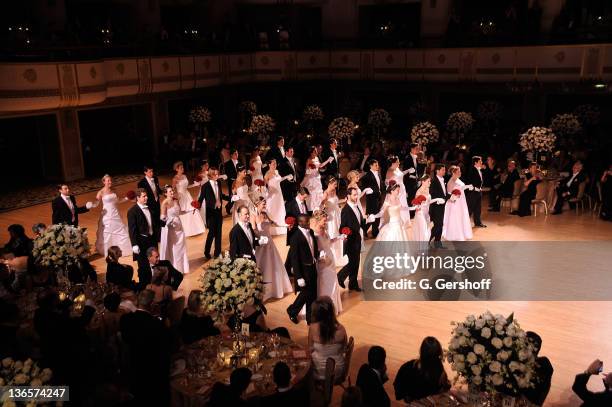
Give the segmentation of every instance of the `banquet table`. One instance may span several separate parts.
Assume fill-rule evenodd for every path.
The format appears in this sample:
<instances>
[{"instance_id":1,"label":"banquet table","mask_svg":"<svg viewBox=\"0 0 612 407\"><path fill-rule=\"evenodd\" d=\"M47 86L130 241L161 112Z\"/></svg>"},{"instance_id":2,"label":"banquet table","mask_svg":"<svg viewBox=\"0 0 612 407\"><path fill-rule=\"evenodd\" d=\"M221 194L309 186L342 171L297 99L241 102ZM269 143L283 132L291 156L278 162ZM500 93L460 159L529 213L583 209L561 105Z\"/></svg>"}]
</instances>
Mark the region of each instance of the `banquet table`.
<instances>
[{"instance_id":1,"label":"banquet table","mask_svg":"<svg viewBox=\"0 0 612 407\"><path fill-rule=\"evenodd\" d=\"M485 406L492 407L537 407L523 397L517 398L509 397L498 394L489 398L483 398L478 395L471 394L466 392L460 391L453 394L449 392L434 395L408 403L407 405L411 407L481 407Z\"/></svg>"},{"instance_id":2,"label":"banquet table","mask_svg":"<svg viewBox=\"0 0 612 407\"><path fill-rule=\"evenodd\" d=\"M229 384L229 378L233 370L230 364L232 341L231 335L219 335L205 338L193 344L185 346L175 355L171 373L171 379L172 407L187 407L204 405L209 398L214 384L218 382ZM251 384L247 390L246 397L259 397L273 394L276 388L272 376L273 367L279 361L285 361L291 370L293 386L304 384L311 365L310 355L304 347L286 338L278 337L277 348L273 344L273 334L265 333L252 333L246 340L246 353L248 357L241 359L239 366L248 367L253 374Z\"/></svg>"}]
</instances>

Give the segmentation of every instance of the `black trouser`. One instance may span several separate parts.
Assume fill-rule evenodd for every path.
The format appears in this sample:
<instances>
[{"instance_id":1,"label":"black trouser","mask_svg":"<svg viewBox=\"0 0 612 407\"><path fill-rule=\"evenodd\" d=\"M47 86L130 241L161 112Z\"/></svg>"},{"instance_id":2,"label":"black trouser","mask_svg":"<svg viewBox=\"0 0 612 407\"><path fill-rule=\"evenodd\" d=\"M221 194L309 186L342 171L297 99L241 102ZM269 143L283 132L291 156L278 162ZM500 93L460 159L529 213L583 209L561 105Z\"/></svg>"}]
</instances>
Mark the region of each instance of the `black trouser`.
<instances>
[{"instance_id":1,"label":"black trouser","mask_svg":"<svg viewBox=\"0 0 612 407\"><path fill-rule=\"evenodd\" d=\"M429 211L430 217L433 222L433 226L432 228L430 240L441 241L441 239L443 228L444 213L445 205L431 204Z\"/></svg>"},{"instance_id":2,"label":"black trouser","mask_svg":"<svg viewBox=\"0 0 612 407\"><path fill-rule=\"evenodd\" d=\"M349 280L349 289L355 289L359 287L357 278L360 264L361 244L359 239L358 244L345 245L344 254L348 256L348 263L339 271L337 276L340 281L344 281L348 276ZM360 239L360 235L356 238Z\"/></svg>"},{"instance_id":3,"label":"black trouser","mask_svg":"<svg viewBox=\"0 0 612 407\"><path fill-rule=\"evenodd\" d=\"M152 237L145 237L143 236L139 238L138 246L140 251L138 255L134 255L136 261L138 265L138 274L139 280L138 285L139 289L144 289L146 285L150 283L151 279L150 266L147 256L147 252L149 248L153 247L157 247L157 241Z\"/></svg>"},{"instance_id":4,"label":"black trouser","mask_svg":"<svg viewBox=\"0 0 612 407\"><path fill-rule=\"evenodd\" d=\"M232 194L232 188L233 182L236 180L232 179L229 179L228 177L227 184L227 188L228 194L231 198ZM226 208L226 212L229 214L234 204L235 203L230 200L226 205L225 208Z\"/></svg>"},{"instance_id":5,"label":"black trouser","mask_svg":"<svg viewBox=\"0 0 612 407\"><path fill-rule=\"evenodd\" d=\"M287 309L288 313L292 316L297 316L301 310L304 305L306 306L306 320L309 324L311 320L311 307L312 303L316 300L317 296L317 282L316 278L313 280L309 281L305 287L298 287L299 291L297 297L293 303ZM316 276L316 270L311 270L310 274ZM310 266L304 266L304 268L316 268L312 265Z\"/></svg>"},{"instance_id":6,"label":"black trouser","mask_svg":"<svg viewBox=\"0 0 612 407\"><path fill-rule=\"evenodd\" d=\"M568 193L570 192L569 188L568 188L564 185L559 185L556 190L557 194L557 198L554 209L555 212L561 212L565 201L575 196L569 195L563 196L563 194ZM570 202L570 208L573 209L573 206Z\"/></svg>"},{"instance_id":7,"label":"black trouser","mask_svg":"<svg viewBox=\"0 0 612 407\"><path fill-rule=\"evenodd\" d=\"M481 207L482 197L480 192L474 191L466 191L466 197L468 205L468 209L469 215L473 217L475 225L482 225L481 218Z\"/></svg>"},{"instance_id":8,"label":"black trouser","mask_svg":"<svg viewBox=\"0 0 612 407\"><path fill-rule=\"evenodd\" d=\"M208 232L205 244L204 253L205 255L209 255L213 239L215 244L214 253L214 257L220 256L221 252L222 224L223 221L222 216L221 209L213 209L207 208L206 217Z\"/></svg>"}]
</instances>

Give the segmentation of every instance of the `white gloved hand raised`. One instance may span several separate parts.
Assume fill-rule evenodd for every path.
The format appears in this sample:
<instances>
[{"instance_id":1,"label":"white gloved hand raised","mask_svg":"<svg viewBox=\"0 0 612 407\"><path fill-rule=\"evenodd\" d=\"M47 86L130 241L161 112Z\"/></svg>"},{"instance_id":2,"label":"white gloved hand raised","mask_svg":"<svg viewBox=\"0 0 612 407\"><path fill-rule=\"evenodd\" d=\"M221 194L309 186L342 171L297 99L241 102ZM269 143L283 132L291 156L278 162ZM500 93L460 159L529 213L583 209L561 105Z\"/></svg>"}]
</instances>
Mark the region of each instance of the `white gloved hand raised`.
<instances>
[{"instance_id":1,"label":"white gloved hand raised","mask_svg":"<svg viewBox=\"0 0 612 407\"><path fill-rule=\"evenodd\" d=\"M326 254L324 250L321 250L319 254L319 259L323 260L324 259L326 258Z\"/></svg>"},{"instance_id":2,"label":"white gloved hand raised","mask_svg":"<svg viewBox=\"0 0 612 407\"><path fill-rule=\"evenodd\" d=\"M364 192L367 195L372 194L374 192L373 189L368 187L369 188L364 189L363 193Z\"/></svg>"},{"instance_id":3,"label":"white gloved hand raised","mask_svg":"<svg viewBox=\"0 0 612 407\"><path fill-rule=\"evenodd\" d=\"M228 178L226 174L221 174L223 175L219 175L218 178L218 179L227 180L227 178Z\"/></svg>"},{"instance_id":4,"label":"white gloved hand raised","mask_svg":"<svg viewBox=\"0 0 612 407\"><path fill-rule=\"evenodd\" d=\"M471 191L475 190L474 189L473 185L469 184L471 185L466 185L465 188Z\"/></svg>"},{"instance_id":5,"label":"white gloved hand raised","mask_svg":"<svg viewBox=\"0 0 612 407\"><path fill-rule=\"evenodd\" d=\"M366 223L372 223L374 222L376 218L374 214L371 214L367 216Z\"/></svg>"},{"instance_id":6,"label":"white gloved hand raised","mask_svg":"<svg viewBox=\"0 0 612 407\"><path fill-rule=\"evenodd\" d=\"M283 182L285 180L292 181L293 179L293 175L290 174L282 178Z\"/></svg>"},{"instance_id":7,"label":"white gloved hand raised","mask_svg":"<svg viewBox=\"0 0 612 407\"><path fill-rule=\"evenodd\" d=\"M133 253L137 255L140 254L140 250L139 246L135 245L132 248Z\"/></svg>"},{"instance_id":8,"label":"white gloved hand raised","mask_svg":"<svg viewBox=\"0 0 612 407\"><path fill-rule=\"evenodd\" d=\"M299 287L305 287L306 284L304 279L302 278L301 278L297 280L297 283Z\"/></svg>"},{"instance_id":9,"label":"white gloved hand raised","mask_svg":"<svg viewBox=\"0 0 612 407\"><path fill-rule=\"evenodd\" d=\"M88 201L85 206L88 210L94 207L94 204L90 201Z\"/></svg>"},{"instance_id":10,"label":"white gloved hand raised","mask_svg":"<svg viewBox=\"0 0 612 407\"><path fill-rule=\"evenodd\" d=\"M235 202L241 199L240 198L238 195L232 195L231 200L231 202Z\"/></svg>"},{"instance_id":11,"label":"white gloved hand raised","mask_svg":"<svg viewBox=\"0 0 612 407\"><path fill-rule=\"evenodd\" d=\"M410 168L407 170L409 174L413 174L417 171L413 168Z\"/></svg>"}]
</instances>

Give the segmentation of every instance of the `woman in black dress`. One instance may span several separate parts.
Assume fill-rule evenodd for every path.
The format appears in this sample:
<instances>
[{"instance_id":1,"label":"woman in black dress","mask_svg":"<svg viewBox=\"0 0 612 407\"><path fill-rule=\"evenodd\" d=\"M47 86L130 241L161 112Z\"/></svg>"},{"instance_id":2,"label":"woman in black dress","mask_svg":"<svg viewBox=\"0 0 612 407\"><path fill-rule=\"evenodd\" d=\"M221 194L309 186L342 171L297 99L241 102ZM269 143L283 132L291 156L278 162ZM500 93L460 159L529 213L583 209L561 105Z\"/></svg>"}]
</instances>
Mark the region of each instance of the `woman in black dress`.
<instances>
[{"instance_id":1,"label":"woman in black dress","mask_svg":"<svg viewBox=\"0 0 612 407\"><path fill-rule=\"evenodd\" d=\"M517 215L522 217L531 215L531 201L536 198L537 190L537 186L541 181L541 175L537 163L530 163L527 175L524 181L525 190L520 194L518 211L513 211L511 214Z\"/></svg>"},{"instance_id":2,"label":"woman in black dress","mask_svg":"<svg viewBox=\"0 0 612 407\"><path fill-rule=\"evenodd\" d=\"M119 264L119 259L123 254L118 246L111 246L108 250L106 259L107 265L106 282L114 284L125 289L132 290L135 288L135 282L132 280L134 272L132 267L128 265Z\"/></svg>"}]
</instances>

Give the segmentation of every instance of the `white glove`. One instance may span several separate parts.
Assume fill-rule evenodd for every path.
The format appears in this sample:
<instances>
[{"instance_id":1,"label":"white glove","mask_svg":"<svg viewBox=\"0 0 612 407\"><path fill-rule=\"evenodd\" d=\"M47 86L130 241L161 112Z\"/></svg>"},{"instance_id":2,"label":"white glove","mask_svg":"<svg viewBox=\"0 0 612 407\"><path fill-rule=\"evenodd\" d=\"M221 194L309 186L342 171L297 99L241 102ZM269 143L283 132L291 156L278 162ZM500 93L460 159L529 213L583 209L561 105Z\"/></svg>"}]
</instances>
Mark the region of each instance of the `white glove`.
<instances>
[{"instance_id":1,"label":"white glove","mask_svg":"<svg viewBox=\"0 0 612 407\"><path fill-rule=\"evenodd\" d=\"M232 195L231 200L231 202L235 202L241 199L240 198L238 195Z\"/></svg>"},{"instance_id":2,"label":"white glove","mask_svg":"<svg viewBox=\"0 0 612 407\"><path fill-rule=\"evenodd\" d=\"M88 201L85 206L88 210L94 207L93 203L90 201Z\"/></svg>"},{"instance_id":3,"label":"white glove","mask_svg":"<svg viewBox=\"0 0 612 407\"><path fill-rule=\"evenodd\" d=\"M376 217L374 214L371 214L367 216L366 223L373 223L375 221Z\"/></svg>"},{"instance_id":4,"label":"white glove","mask_svg":"<svg viewBox=\"0 0 612 407\"><path fill-rule=\"evenodd\" d=\"M285 180L292 181L293 179L293 175L289 174L291 175L288 175L282 178L283 182Z\"/></svg>"},{"instance_id":5,"label":"white glove","mask_svg":"<svg viewBox=\"0 0 612 407\"><path fill-rule=\"evenodd\" d=\"M227 180L227 178L228 178L226 174L221 174L223 175L219 175L218 178L223 180Z\"/></svg>"},{"instance_id":6,"label":"white glove","mask_svg":"<svg viewBox=\"0 0 612 407\"><path fill-rule=\"evenodd\" d=\"M347 235L344 234L340 234L338 237L342 240L346 240L347 239Z\"/></svg>"},{"instance_id":7,"label":"white glove","mask_svg":"<svg viewBox=\"0 0 612 407\"><path fill-rule=\"evenodd\" d=\"M473 185L466 185L465 188L471 191L475 190L474 189Z\"/></svg>"},{"instance_id":8,"label":"white glove","mask_svg":"<svg viewBox=\"0 0 612 407\"><path fill-rule=\"evenodd\" d=\"M326 164L331 163L334 159L334 157L330 156L325 162L324 164Z\"/></svg>"},{"instance_id":9,"label":"white glove","mask_svg":"<svg viewBox=\"0 0 612 407\"><path fill-rule=\"evenodd\" d=\"M409 175L409 178L412 179L416 179L418 178L414 175Z\"/></svg>"},{"instance_id":10,"label":"white glove","mask_svg":"<svg viewBox=\"0 0 612 407\"><path fill-rule=\"evenodd\" d=\"M136 245L132 247L132 249L133 253L137 255L141 253L140 252L139 246Z\"/></svg>"},{"instance_id":11,"label":"white glove","mask_svg":"<svg viewBox=\"0 0 612 407\"><path fill-rule=\"evenodd\" d=\"M417 171L413 168L410 168L407 170L409 174L413 174Z\"/></svg>"},{"instance_id":12,"label":"white glove","mask_svg":"<svg viewBox=\"0 0 612 407\"><path fill-rule=\"evenodd\" d=\"M436 203L440 205L445 204L445 200L442 198L436 198L432 200L436 202Z\"/></svg>"},{"instance_id":13,"label":"white glove","mask_svg":"<svg viewBox=\"0 0 612 407\"><path fill-rule=\"evenodd\" d=\"M126 202L130 199L126 197L123 198L118 202L122 203Z\"/></svg>"},{"instance_id":14,"label":"white glove","mask_svg":"<svg viewBox=\"0 0 612 407\"><path fill-rule=\"evenodd\" d=\"M367 195L372 194L374 192L372 188L365 188L363 192Z\"/></svg>"},{"instance_id":15,"label":"white glove","mask_svg":"<svg viewBox=\"0 0 612 407\"><path fill-rule=\"evenodd\" d=\"M481 188L474 187L474 191L479 192L481 192Z\"/></svg>"},{"instance_id":16,"label":"white glove","mask_svg":"<svg viewBox=\"0 0 612 407\"><path fill-rule=\"evenodd\" d=\"M268 243L268 237L264 236L260 236L258 240L260 245L264 245Z\"/></svg>"},{"instance_id":17,"label":"white glove","mask_svg":"<svg viewBox=\"0 0 612 407\"><path fill-rule=\"evenodd\" d=\"M323 260L324 259L326 258L326 254L324 250L321 250L319 255L319 259Z\"/></svg>"},{"instance_id":18,"label":"white glove","mask_svg":"<svg viewBox=\"0 0 612 407\"><path fill-rule=\"evenodd\" d=\"M297 280L297 283L299 287L305 287L306 284L304 279L302 278L301 278Z\"/></svg>"}]
</instances>

